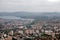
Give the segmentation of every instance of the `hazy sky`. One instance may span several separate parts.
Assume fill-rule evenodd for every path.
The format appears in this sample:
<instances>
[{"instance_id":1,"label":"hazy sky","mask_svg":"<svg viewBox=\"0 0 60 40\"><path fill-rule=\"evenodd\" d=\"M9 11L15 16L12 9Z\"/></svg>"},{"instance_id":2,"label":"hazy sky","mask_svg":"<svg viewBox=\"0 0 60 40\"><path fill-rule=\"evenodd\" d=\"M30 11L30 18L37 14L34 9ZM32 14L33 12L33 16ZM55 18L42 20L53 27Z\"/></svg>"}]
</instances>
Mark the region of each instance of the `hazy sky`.
<instances>
[{"instance_id":1,"label":"hazy sky","mask_svg":"<svg viewBox=\"0 0 60 40\"><path fill-rule=\"evenodd\" d=\"M0 12L10 12L17 11L21 11L34 12L59 12L60 10L60 4L59 0L0 0Z\"/></svg>"}]
</instances>

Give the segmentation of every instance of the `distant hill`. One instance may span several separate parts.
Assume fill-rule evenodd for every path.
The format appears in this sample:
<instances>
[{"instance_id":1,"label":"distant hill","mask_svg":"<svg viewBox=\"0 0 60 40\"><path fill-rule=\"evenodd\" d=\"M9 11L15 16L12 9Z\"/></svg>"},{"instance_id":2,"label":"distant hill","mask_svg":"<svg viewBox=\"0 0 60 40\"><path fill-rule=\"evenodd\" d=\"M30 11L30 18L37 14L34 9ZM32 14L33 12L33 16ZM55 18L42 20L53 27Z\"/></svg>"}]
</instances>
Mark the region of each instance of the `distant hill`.
<instances>
[{"instance_id":1,"label":"distant hill","mask_svg":"<svg viewBox=\"0 0 60 40\"><path fill-rule=\"evenodd\" d=\"M60 12L0 12L0 16L14 16L24 18L31 18L36 19L45 18L43 19L50 17L60 17Z\"/></svg>"}]
</instances>

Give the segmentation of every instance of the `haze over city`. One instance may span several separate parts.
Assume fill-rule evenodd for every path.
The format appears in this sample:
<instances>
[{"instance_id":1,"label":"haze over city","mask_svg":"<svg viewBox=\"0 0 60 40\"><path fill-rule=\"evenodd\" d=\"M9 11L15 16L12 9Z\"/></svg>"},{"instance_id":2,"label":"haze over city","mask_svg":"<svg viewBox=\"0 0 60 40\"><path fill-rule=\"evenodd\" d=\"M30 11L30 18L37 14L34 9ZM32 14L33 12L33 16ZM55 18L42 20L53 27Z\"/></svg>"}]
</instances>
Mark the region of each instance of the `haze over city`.
<instances>
[{"instance_id":1,"label":"haze over city","mask_svg":"<svg viewBox=\"0 0 60 40\"><path fill-rule=\"evenodd\" d=\"M60 0L0 0L0 40L60 40Z\"/></svg>"}]
</instances>

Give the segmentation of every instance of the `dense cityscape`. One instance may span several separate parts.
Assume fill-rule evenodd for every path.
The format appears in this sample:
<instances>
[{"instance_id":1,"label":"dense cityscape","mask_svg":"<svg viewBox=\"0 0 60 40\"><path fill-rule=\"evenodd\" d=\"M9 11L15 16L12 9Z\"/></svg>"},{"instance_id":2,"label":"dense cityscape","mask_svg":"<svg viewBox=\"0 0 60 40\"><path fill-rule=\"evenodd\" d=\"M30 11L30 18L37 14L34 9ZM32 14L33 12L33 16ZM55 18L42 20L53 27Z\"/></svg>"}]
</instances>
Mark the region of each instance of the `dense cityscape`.
<instances>
[{"instance_id":1,"label":"dense cityscape","mask_svg":"<svg viewBox=\"0 0 60 40\"><path fill-rule=\"evenodd\" d=\"M58 19L54 17L54 18L49 19L47 20L43 20L42 17L40 21L40 19L10 19L0 18L0 40L60 40L60 19ZM45 17L44 16L44 18L45 18Z\"/></svg>"},{"instance_id":2,"label":"dense cityscape","mask_svg":"<svg viewBox=\"0 0 60 40\"><path fill-rule=\"evenodd\" d=\"M60 0L0 0L0 40L60 40Z\"/></svg>"}]
</instances>

